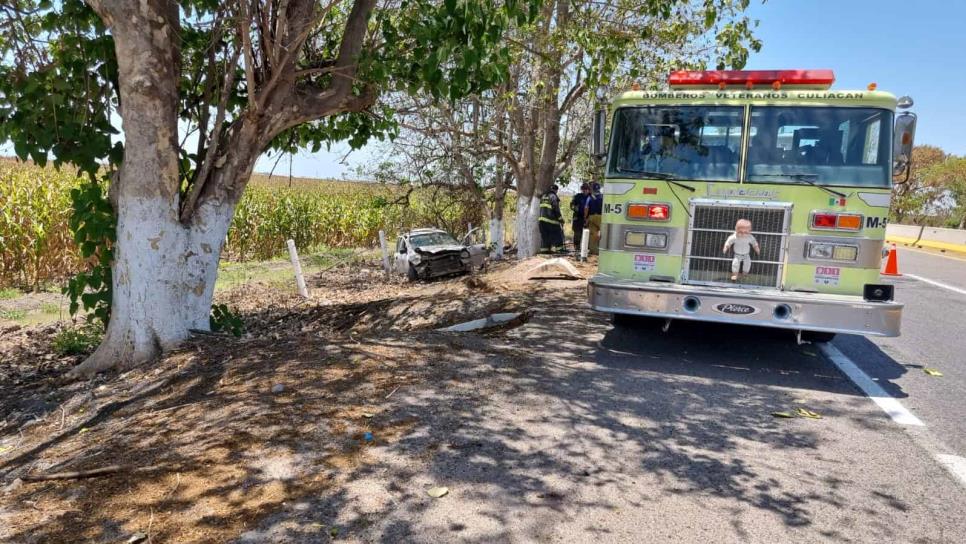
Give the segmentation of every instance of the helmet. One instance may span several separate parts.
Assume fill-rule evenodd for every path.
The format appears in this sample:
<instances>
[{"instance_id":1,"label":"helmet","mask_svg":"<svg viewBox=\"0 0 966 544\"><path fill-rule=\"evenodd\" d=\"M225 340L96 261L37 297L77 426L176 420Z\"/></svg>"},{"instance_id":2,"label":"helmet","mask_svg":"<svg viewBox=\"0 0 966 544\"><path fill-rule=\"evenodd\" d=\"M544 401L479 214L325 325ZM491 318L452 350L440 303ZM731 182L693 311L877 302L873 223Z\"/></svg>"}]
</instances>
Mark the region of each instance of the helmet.
<instances>
[{"instance_id":1,"label":"helmet","mask_svg":"<svg viewBox=\"0 0 966 544\"><path fill-rule=\"evenodd\" d=\"M592 188L595 193L598 192L600 192L601 188L601 186L599 183L595 182L592 184Z\"/></svg>"},{"instance_id":2,"label":"helmet","mask_svg":"<svg viewBox=\"0 0 966 544\"><path fill-rule=\"evenodd\" d=\"M554 184L550 187L549 191L555 193L557 192L559 188L558 185Z\"/></svg>"}]
</instances>

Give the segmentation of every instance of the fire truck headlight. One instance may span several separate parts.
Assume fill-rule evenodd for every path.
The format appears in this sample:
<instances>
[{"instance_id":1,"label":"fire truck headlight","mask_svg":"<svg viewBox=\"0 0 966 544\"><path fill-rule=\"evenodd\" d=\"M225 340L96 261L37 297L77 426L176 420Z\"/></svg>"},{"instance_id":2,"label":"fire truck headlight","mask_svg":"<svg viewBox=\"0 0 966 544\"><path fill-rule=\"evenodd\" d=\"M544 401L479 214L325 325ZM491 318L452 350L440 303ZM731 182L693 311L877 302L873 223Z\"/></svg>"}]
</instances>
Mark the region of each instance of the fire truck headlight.
<instances>
[{"instance_id":1,"label":"fire truck headlight","mask_svg":"<svg viewBox=\"0 0 966 544\"><path fill-rule=\"evenodd\" d=\"M660 249L664 249L667 247L668 235L664 233L651 233L636 231L628 231L625 235L625 245L629 247Z\"/></svg>"},{"instance_id":2,"label":"fire truck headlight","mask_svg":"<svg viewBox=\"0 0 966 544\"><path fill-rule=\"evenodd\" d=\"M667 247L667 234L656 234L648 233L646 235L645 244L647 247L663 249Z\"/></svg>"},{"instance_id":3,"label":"fire truck headlight","mask_svg":"<svg viewBox=\"0 0 966 544\"><path fill-rule=\"evenodd\" d=\"M857 259L858 248L856 246L842 245L835 245L833 252L833 259L841 261L856 261Z\"/></svg>"},{"instance_id":4,"label":"fire truck headlight","mask_svg":"<svg viewBox=\"0 0 966 544\"><path fill-rule=\"evenodd\" d=\"M809 242L808 247L808 258L818 260L851 261L853 262L857 260L858 251L858 247L854 245L817 242Z\"/></svg>"},{"instance_id":5,"label":"fire truck headlight","mask_svg":"<svg viewBox=\"0 0 966 544\"><path fill-rule=\"evenodd\" d=\"M809 243L808 252L808 257L812 259L833 259L834 246L831 244L817 243Z\"/></svg>"}]
</instances>

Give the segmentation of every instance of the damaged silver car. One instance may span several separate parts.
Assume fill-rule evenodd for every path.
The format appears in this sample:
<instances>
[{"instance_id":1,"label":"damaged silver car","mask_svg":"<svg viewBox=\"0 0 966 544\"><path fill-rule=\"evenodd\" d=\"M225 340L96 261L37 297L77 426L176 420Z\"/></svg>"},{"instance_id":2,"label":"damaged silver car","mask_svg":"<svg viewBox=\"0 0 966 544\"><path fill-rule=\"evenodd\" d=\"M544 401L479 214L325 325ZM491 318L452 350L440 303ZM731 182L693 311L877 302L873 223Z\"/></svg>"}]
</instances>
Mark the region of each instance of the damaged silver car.
<instances>
[{"instance_id":1,"label":"damaged silver car","mask_svg":"<svg viewBox=\"0 0 966 544\"><path fill-rule=\"evenodd\" d=\"M486 253L484 245L472 243L472 233L467 234L461 243L444 230L432 228L422 228L413 230L400 236L397 241L394 259L394 270L398 273L406 275L410 281L432 278L481 270L485 267Z\"/></svg>"}]
</instances>

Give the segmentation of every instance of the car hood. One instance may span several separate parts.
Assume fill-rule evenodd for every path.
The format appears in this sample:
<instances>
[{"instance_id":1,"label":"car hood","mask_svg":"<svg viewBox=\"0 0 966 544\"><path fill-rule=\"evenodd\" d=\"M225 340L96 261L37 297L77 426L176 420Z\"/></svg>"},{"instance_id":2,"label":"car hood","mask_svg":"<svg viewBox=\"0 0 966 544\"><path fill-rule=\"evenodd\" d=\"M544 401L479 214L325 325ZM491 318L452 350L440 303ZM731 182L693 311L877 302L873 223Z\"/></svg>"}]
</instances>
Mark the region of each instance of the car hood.
<instances>
[{"instance_id":1,"label":"car hood","mask_svg":"<svg viewBox=\"0 0 966 544\"><path fill-rule=\"evenodd\" d=\"M461 252L465 247L465 246L453 244L444 245L424 246L415 249L416 253L434 255L451 252Z\"/></svg>"}]
</instances>

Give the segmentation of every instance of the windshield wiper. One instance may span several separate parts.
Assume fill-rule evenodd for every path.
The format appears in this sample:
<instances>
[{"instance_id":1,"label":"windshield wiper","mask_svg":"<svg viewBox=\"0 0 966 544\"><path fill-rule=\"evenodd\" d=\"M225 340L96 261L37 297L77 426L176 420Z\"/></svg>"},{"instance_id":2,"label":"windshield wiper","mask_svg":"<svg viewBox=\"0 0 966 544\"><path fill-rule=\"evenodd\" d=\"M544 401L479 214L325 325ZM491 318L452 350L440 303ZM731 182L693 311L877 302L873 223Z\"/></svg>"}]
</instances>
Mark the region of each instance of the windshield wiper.
<instances>
[{"instance_id":1,"label":"windshield wiper","mask_svg":"<svg viewBox=\"0 0 966 544\"><path fill-rule=\"evenodd\" d=\"M761 177L783 177L790 178L796 181L800 181L811 186L816 187L841 198L845 198L847 195L822 185L815 183L814 179L818 177L816 174L800 173L770 173L768 174L753 174L754 176Z\"/></svg>"},{"instance_id":2,"label":"windshield wiper","mask_svg":"<svg viewBox=\"0 0 966 544\"><path fill-rule=\"evenodd\" d=\"M669 183L685 189L691 192L695 192L695 188L675 180L677 179L674 175L662 172L658 172L623 168L617 168L619 172L631 173L646 176L665 181Z\"/></svg>"}]
</instances>

